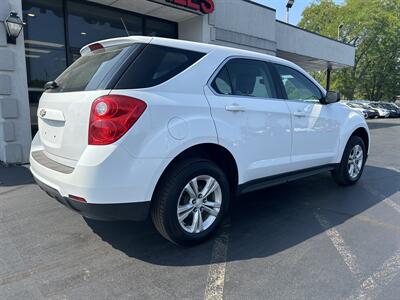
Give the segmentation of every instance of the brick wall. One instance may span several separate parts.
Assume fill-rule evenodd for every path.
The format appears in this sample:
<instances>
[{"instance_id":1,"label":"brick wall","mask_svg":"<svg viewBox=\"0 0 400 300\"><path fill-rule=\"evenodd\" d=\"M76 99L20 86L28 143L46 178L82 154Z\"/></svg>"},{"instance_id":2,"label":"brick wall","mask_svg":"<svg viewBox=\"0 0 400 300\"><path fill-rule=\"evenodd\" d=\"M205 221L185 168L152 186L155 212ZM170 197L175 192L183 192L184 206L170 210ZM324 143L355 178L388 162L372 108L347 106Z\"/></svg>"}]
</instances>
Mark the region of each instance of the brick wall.
<instances>
[{"instance_id":1,"label":"brick wall","mask_svg":"<svg viewBox=\"0 0 400 300\"><path fill-rule=\"evenodd\" d=\"M12 10L17 12L22 19L21 4L21 0L1 0L0 3L0 161L7 163L24 163L28 162L31 137L30 128L30 119L26 71L24 43L22 31L18 38L16 45L7 44L6 31L5 32L4 21Z\"/></svg>"}]
</instances>

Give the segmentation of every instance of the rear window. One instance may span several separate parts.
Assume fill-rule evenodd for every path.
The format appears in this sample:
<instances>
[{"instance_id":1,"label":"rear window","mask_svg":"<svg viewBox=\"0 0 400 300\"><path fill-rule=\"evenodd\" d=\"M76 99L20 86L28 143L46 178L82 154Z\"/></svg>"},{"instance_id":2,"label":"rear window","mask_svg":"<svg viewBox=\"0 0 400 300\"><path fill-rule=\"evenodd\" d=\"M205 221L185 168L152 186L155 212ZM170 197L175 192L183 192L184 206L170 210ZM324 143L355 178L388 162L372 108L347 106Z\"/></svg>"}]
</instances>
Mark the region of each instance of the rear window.
<instances>
[{"instance_id":1,"label":"rear window","mask_svg":"<svg viewBox=\"0 0 400 300\"><path fill-rule=\"evenodd\" d=\"M152 87L162 83L170 79L183 71L192 65L205 55L204 53L156 45L148 45L143 50L129 67L125 73L116 85L115 89L132 89Z\"/></svg>"},{"instance_id":2,"label":"rear window","mask_svg":"<svg viewBox=\"0 0 400 300\"><path fill-rule=\"evenodd\" d=\"M139 47L139 44L123 44L120 45L99 49L82 56L77 60L68 68L55 80L58 86L57 88L48 90L46 92L63 92L84 91L88 91L105 88L106 84L120 67L134 49Z\"/></svg>"}]
</instances>

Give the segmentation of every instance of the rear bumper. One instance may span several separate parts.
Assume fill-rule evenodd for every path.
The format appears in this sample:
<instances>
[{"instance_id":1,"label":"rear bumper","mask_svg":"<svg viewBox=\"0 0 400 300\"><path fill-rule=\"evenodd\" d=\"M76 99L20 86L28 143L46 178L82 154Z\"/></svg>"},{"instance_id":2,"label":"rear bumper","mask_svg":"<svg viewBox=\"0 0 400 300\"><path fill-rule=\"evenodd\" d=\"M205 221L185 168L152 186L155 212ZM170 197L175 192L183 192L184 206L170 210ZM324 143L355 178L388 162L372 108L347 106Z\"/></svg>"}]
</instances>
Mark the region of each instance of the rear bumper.
<instances>
[{"instance_id":1,"label":"rear bumper","mask_svg":"<svg viewBox=\"0 0 400 300\"><path fill-rule=\"evenodd\" d=\"M125 204L145 202L149 202L152 198L153 192L167 160L159 158L149 159L132 158L123 147L116 145L110 145L102 147L88 146L83 153L80 159L72 166L61 165L62 161L55 161L53 157L49 158L44 150L40 142L36 137L32 143L30 159L30 170L36 179L55 190L64 198L73 195L84 198L87 203L103 205L110 204ZM36 155L39 151L45 154L40 157Z\"/></svg>"},{"instance_id":2,"label":"rear bumper","mask_svg":"<svg viewBox=\"0 0 400 300\"><path fill-rule=\"evenodd\" d=\"M64 197L55 189L47 185L34 177L35 180L41 189L45 191L49 196L55 199L63 205L87 218L99 220L113 221L120 220L126 220L143 221L148 217L150 206L150 201L142 202L107 204L96 204L86 203L74 200L68 197Z\"/></svg>"}]
</instances>

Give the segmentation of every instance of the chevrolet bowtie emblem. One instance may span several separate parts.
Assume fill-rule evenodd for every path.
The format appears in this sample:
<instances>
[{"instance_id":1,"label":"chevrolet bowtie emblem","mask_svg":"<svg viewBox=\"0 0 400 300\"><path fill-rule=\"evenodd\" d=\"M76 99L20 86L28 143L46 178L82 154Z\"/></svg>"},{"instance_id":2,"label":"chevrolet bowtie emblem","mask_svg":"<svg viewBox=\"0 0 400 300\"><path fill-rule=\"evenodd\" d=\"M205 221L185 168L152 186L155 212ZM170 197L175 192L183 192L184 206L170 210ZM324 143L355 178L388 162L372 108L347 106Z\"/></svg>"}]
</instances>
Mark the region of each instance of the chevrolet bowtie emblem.
<instances>
[{"instance_id":1,"label":"chevrolet bowtie emblem","mask_svg":"<svg viewBox=\"0 0 400 300\"><path fill-rule=\"evenodd\" d=\"M46 115L46 110L45 109L41 109L39 113L40 116L43 117Z\"/></svg>"}]
</instances>

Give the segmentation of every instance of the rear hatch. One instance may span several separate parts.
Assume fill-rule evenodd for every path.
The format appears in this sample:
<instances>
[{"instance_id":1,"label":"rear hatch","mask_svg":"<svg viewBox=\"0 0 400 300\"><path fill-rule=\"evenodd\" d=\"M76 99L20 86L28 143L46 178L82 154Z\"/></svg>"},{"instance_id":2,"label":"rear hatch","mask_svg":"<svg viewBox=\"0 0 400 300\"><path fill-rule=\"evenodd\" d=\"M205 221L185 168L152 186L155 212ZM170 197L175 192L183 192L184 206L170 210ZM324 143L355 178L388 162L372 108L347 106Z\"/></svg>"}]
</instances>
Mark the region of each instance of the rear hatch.
<instances>
[{"instance_id":1,"label":"rear hatch","mask_svg":"<svg viewBox=\"0 0 400 300\"><path fill-rule=\"evenodd\" d=\"M53 82L46 84L47 89L41 97L38 109L38 121L39 133L45 153L54 160L71 165L79 159L88 144L88 130L90 113L92 102L100 96L107 95L130 63L144 47L145 43L136 43L132 41L128 43L124 39L124 43L109 44L105 46L99 43L93 44L83 49L83 55L66 70Z\"/></svg>"}]
</instances>

